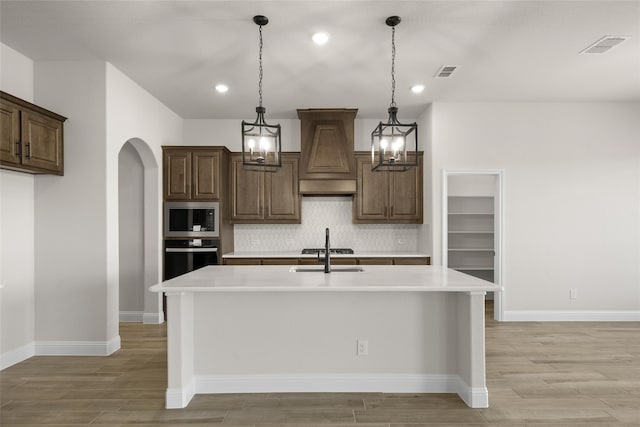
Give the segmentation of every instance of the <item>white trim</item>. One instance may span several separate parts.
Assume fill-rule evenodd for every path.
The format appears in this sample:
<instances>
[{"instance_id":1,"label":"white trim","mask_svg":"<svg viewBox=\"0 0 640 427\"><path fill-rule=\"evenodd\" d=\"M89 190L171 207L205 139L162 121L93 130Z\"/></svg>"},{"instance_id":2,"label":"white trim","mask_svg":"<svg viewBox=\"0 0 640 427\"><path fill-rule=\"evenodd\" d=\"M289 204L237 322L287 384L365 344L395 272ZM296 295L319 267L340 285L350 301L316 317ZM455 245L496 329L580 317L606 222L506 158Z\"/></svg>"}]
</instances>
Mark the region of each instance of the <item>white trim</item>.
<instances>
[{"instance_id":1,"label":"white trim","mask_svg":"<svg viewBox=\"0 0 640 427\"><path fill-rule=\"evenodd\" d=\"M504 284L504 197L504 171L499 169L443 169L441 177L441 245L441 253L442 265L448 268L448 235L447 231L448 227L448 175L493 175L496 177L495 202L495 211L494 244L495 248L494 273L494 283L502 286L499 292L494 292L494 319L498 321L505 321L505 310L504 312L506 298Z\"/></svg>"},{"instance_id":2,"label":"white trim","mask_svg":"<svg viewBox=\"0 0 640 427\"><path fill-rule=\"evenodd\" d=\"M185 408L189 403L194 396L196 389L193 380L184 388L167 388L165 396L165 403L166 409L172 409Z\"/></svg>"},{"instance_id":3,"label":"white trim","mask_svg":"<svg viewBox=\"0 0 640 427\"><path fill-rule=\"evenodd\" d=\"M163 311L159 313L144 313L142 318L142 322L145 324L161 324L165 322L164 315Z\"/></svg>"},{"instance_id":4,"label":"white trim","mask_svg":"<svg viewBox=\"0 0 640 427\"><path fill-rule=\"evenodd\" d=\"M184 389L167 389L166 400L167 408L185 407L193 396L194 392L200 394L235 393L292 392L372 392L395 393L456 393L471 407L488 407L488 392L485 387L472 389L457 374L257 374L253 375L195 375L195 391L191 384Z\"/></svg>"},{"instance_id":5,"label":"white trim","mask_svg":"<svg viewBox=\"0 0 640 427\"><path fill-rule=\"evenodd\" d=\"M455 385L456 389L455 391L468 406L472 408L489 408L488 389L485 387L477 387L473 388L468 386L466 382L464 381L458 376L457 381Z\"/></svg>"},{"instance_id":6,"label":"white trim","mask_svg":"<svg viewBox=\"0 0 640 427\"><path fill-rule=\"evenodd\" d=\"M121 343L119 335L108 341L36 341L35 346L35 355L50 355L73 356L107 356L120 349Z\"/></svg>"},{"instance_id":7,"label":"white trim","mask_svg":"<svg viewBox=\"0 0 640 427\"><path fill-rule=\"evenodd\" d=\"M120 311L119 314L119 321L122 322L129 322L142 323L143 321L143 312L141 311Z\"/></svg>"},{"instance_id":8,"label":"white trim","mask_svg":"<svg viewBox=\"0 0 640 427\"><path fill-rule=\"evenodd\" d=\"M510 310L504 312L503 321L591 321L595 322L610 321L640 321L640 310L601 311L549 311L519 310Z\"/></svg>"},{"instance_id":9,"label":"white trim","mask_svg":"<svg viewBox=\"0 0 640 427\"><path fill-rule=\"evenodd\" d=\"M5 352L0 355L0 371L30 358L35 355L35 345L33 341L29 343L15 349Z\"/></svg>"}]
</instances>

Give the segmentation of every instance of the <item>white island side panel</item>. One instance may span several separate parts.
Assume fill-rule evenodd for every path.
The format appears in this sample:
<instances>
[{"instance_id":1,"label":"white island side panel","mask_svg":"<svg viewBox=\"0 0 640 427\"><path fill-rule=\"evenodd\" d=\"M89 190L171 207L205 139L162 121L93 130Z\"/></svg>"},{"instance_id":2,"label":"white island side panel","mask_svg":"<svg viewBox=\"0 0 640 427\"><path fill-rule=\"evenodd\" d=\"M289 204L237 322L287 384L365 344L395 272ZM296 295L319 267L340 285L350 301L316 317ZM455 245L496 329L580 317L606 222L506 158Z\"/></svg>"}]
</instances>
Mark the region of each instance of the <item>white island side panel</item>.
<instances>
[{"instance_id":1,"label":"white island side panel","mask_svg":"<svg viewBox=\"0 0 640 427\"><path fill-rule=\"evenodd\" d=\"M195 301L195 371L197 375L258 374L347 374L358 373L381 374L454 374L457 368L456 359L448 356L456 351L456 300L454 294L385 293L365 294L357 293L315 294L293 293L222 293L198 295ZM369 352L368 356L357 356L357 339L368 340Z\"/></svg>"}]
</instances>

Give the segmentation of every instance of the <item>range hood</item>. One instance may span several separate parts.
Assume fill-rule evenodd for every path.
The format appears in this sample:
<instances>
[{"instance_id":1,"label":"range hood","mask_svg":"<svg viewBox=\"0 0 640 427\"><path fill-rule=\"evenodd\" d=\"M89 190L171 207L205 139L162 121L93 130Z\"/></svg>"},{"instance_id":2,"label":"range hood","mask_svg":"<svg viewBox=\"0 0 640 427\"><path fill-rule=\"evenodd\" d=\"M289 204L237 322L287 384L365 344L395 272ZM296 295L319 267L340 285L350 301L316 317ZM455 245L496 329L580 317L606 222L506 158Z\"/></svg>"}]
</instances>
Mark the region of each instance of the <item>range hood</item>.
<instances>
[{"instance_id":1,"label":"range hood","mask_svg":"<svg viewBox=\"0 0 640 427\"><path fill-rule=\"evenodd\" d=\"M350 195L356 193L356 167L354 153L354 121L358 109L298 109L297 111L301 126L301 159L299 171L299 190L302 195Z\"/></svg>"}]
</instances>

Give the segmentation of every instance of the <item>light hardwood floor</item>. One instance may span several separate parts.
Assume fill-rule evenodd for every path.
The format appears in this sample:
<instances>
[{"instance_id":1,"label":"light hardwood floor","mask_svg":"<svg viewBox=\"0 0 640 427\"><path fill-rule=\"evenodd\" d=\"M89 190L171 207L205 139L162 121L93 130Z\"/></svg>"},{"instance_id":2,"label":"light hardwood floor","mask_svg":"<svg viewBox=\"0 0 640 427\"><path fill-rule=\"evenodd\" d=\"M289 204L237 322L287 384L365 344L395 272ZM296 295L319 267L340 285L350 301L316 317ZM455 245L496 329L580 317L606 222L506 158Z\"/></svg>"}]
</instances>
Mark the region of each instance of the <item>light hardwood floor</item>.
<instances>
[{"instance_id":1,"label":"light hardwood floor","mask_svg":"<svg viewBox=\"0 0 640 427\"><path fill-rule=\"evenodd\" d=\"M490 409L470 409L454 394L395 395L374 393L209 395L197 395L185 410L164 410L164 393L166 386L166 326L121 323L122 349L110 357L35 357L0 372L0 425L74 426L83 425L119 426L128 425L198 426L221 424L241 426L343 426L356 424L362 427L471 426L491 425L504 426L640 426L640 323L534 323L500 323L486 320L487 379L490 397Z\"/></svg>"}]
</instances>

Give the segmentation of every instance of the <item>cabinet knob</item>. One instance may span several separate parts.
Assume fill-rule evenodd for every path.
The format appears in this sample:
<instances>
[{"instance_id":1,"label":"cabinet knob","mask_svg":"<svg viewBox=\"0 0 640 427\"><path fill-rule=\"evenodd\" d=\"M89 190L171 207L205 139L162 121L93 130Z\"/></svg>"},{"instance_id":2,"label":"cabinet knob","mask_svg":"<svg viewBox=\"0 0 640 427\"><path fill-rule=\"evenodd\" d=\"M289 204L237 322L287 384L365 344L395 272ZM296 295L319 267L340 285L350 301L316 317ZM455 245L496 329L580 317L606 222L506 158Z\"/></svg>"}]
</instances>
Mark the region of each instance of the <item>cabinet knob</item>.
<instances>
[{"instance_id":1,"label":"cabinet knob","mask_svg":"<svg viewBox=\"0 0 640 427\"><path fill-rule=\"evenodd\" d=\"M29 158L31 157L30 146L30 142L27 142L26 145L26 157Z\"/></svg>"},{"instance_id":2,"label":"cabinet knob","mask_svg":"<svg viewBox=\"0 0 640 427\"><path fill-rule=\"evenodd\" d=\"M18 139L15 143L16 145L16 156L19 157L20 157L22 153L21 152L21 143Z\"/></svg>"}]
</instances>

